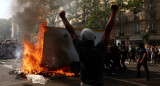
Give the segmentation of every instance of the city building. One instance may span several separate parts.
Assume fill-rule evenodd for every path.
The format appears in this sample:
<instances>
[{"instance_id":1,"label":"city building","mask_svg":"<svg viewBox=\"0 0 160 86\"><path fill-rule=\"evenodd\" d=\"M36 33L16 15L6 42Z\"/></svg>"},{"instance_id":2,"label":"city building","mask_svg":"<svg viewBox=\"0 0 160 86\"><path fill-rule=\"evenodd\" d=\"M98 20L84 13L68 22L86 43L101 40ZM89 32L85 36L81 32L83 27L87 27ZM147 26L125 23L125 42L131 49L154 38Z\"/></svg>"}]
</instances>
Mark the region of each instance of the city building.
<instances>
[{"instance_id":1,"label":"city building","mask_svg":"<svg viewBox=\"0 0 160 86\"><path fill-rule=\"evenodd\" d=\"M150 10L146 11L142 11L138 13L135 15L131 12L128 10L126 10L118 15L117 16L117 20L118 20L115 25L115 27L112 32L111 37L114 38L115 38L117 44L119 43L128 45L131 44L137 44L142 41L141 35L142 37L142 32L146 32L149 31L149 44L155 45L160 43L160 12L159 13L160 7L160 1L158 0L150 0L150 2L148 2L144 3L144 7L145 6L149 4L150 6ZM107 0L108 2L111 1L110 2L113 0Z\"/></svg>"},{"instance_id":2,"label":"city building","mask_svg":"<svg viewBox=\"0 0 160 86\"><path fill-rule=\"evenodd\" d=\"M146 6L150 6L150 10L148 10L142 11L136 14L135 14L129 10L125 9L121 9L121 11L118 15L117 13L116 22L114 28L111 33L111 39L115 39L114 40L116 44L120 43L120 44L124 45L124 44L128 46L128 45L133 44L137 44L142 41L141 34L142 32L146 32L149 31L149 44L154 44L152 45L160 44L160 7L160 0L144 0L144 9ZM74 9L74 8L76 4L77 3L81 2L81 0L73 1L71 3L67 4L64 6L60 7L59 11L61 10L65 10L66 11L66 15L72 25L77 26L75 27L79 30L83 29L80 27L84 24L80 23L82 22L80 18L79 19L75 18L72 18L72 13L70 13L70 9ZM55 23L54 21L54 25L51 25L53 24L49 22L49 25L57 27L64 27L64 26L58 14L59 13L57 10L57 13L53 16L56 16ZM110 3L115 1L117 0L101 0L100 4L104 4L104 7L109 7ZM16 26L13 22L12 24L12 38L16 38L16 36L14 33L17 31L13 30ZM124 0L123 4L129 4ZM78 24L74 25L75 20ZM109 16L106 18L106 22L108 20ZM99 10L103 10L103 8ZM78 10L77 13L78 15ZM102 30L101 32L103 32Z\"/></svg>"},{"instance_id":3,"label":"city building","mask_svg":"<svg viewBox=\"0 0 160 86\"><path fill-rule=\"evenodd\" d=\"M121 43L119 44L127 45L127 46L131 44L137 44L142 41L142 32L146 32L149 31L149 44L151 44L155 45L160 43L160 9L160 1L158 0L144 0L144 8L149 5L150 5L150 9L148 10L138 12L140 13L135 14L129 10L123 9L121 9L121 11L118 16L117 14L115 26L111 34L111 39L114 39L116 44ZM106 7L108 7L112 1L113 2L117 0L102 0L102 2L100 3L104 4L105 2ZM56 26L59 27L64 27L62 22L61 21L57 15L57 21ZM68 4L60 9L62 9L68 10L67 9L67 8L70 9L69 7L73 6ZM129 4L124 0L123 4ZM70 22L71 24L73 20L70 20ZM109 16L105 19L107 20L109 17ZM68 15L70 15L69 12ZM80 21L81 20L77 21L80 22Z\"/></svg>"}]
</instances>

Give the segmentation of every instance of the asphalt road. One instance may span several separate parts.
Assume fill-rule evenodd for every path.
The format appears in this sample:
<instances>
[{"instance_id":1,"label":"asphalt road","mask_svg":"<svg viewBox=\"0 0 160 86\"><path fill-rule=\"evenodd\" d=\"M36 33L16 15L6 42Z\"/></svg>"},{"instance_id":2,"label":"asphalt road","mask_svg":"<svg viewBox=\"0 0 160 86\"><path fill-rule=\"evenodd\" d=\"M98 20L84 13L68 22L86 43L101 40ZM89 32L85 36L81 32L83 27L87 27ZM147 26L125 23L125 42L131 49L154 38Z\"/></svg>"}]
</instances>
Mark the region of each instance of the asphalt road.
<instances>
[{"instance_id":1,"label":"asphalt road","mask_svg":"<svg viewBox=\"0 0 160 86\"><path fill-rule=\"evenodd\" d=\"M136 78L137 71L136 68L136 64L130 63L132 64L127 64L126 62L126 64L128 68L127 72L125 74L121 74L111 75L106 74L105 79L105 86L160 86L160 66L153 66L153 64L149 63L148 62L150 74L150 81L145 81L145 73L143 67L141 68L142 70L142 78ZM32 81L28 80L24 78L15 79L15 75L9 75L9 72L13 70L12 65L15 61L14 60L16 59L9 59L7 60L0 60L0 86L79 86L80 84L80 78L78 77L58 77L51 79L53 80L48 80L46 84L45 85L37 84L33 84Z\"/></svg>"}]
</instances>

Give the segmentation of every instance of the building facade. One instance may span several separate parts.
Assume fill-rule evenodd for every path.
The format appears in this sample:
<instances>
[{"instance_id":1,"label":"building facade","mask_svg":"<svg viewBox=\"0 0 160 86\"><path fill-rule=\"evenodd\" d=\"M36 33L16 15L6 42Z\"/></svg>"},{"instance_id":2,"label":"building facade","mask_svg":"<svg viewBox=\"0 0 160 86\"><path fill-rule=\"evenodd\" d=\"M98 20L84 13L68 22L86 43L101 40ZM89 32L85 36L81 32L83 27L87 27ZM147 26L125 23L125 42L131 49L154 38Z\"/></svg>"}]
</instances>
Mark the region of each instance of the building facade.
<instances>
[{"instance_id":1,"label":"building facade","mask_svg":"<svg viewBox=\"0 0 160 86\"><path fill-rule=\"evenodd\" d=\"M120 9L124 11L122 11L118 14L116 18L116 22L113 30L112 31L111 35L111 39L114 39L116 44L118 44L118 43L127 45L127 46L131 44L137 44L142 41L142 37L141 39L142 34L140 33L149 31L149 44L154 44L152 45L159 44L160 42L160 7L160 0L144 0L144 8L150 5L150 10L140 11L139 13L135 14L129 10L124 9ZM62 23L60 18L57 15L55 26L58 27L64 27L63 23ZM101 4L106 4L103 6L109 7L110 3L115 1L117 0L101 0ZM67 17L70 21L70 22L70 23L74 22L72 21L81 22L81 20L74 18L76 19L72 18L71 21L70 18L71 17L73 16L68 12L67 13ZM67 10L72 8L72 6L75 7L71 4L66 4L65 6L60 8L60 10ZM124 0L123 4L129 4ZM70 3L74 3L72 4L76 3L74 1ZM107 19L110 17L108 16L109 17L105 19ZM82 0L78 0L80 1Z\"/></svg>"},{"instance_id":2,"label":"building facade","mask_svg":"<svg viewBox=\"0 0 160 86\"><path fill-rule=\"evenodd\" d=\"M127 45L132 44L137 44L142 41L141 35L142 37L142 32L146 32L149 31L149 44L156 45L156 44L160 44L160 11L159 13L160 7L160 1L158 0L149 0L152 2L147 2L143 4L145 5L144 6L148 5L148 3L149 3L150 7L150 10L144 11L142 11L136 14L133 14L131 11L127 10L126 10L118 15L117 16L117 21L115 25L115 27L112 32L111 37L116 39L117 40L117 44L119 43ZM113 0L108 0L108 2L110 2Z\"/></svg>"}]
</instances>

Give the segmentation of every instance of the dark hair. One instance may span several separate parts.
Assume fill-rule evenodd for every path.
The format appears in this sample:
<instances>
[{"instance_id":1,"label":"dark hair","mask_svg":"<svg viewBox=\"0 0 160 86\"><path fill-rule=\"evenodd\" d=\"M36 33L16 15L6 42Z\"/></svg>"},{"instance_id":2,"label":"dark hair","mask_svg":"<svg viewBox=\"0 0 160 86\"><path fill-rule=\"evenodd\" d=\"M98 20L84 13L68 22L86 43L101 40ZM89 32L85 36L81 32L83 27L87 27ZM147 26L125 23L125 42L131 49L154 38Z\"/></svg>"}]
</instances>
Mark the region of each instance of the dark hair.
<instances>
[{"instance_id":1,"label":"dark hair","mask_svg":"<svg viewBox=\"0 0 160 86\"><path fill-rule=\"evenodd\" d=\"M145 48L144 43L140 43L139 48Z\"/></svg>"},{"instance_id":2,"label":"dark hair","mask_svg":"<svg viewBox=\"0 0 160 86\"><path fill-rule=\"evenodd\" d=\"M125 49L126 47L127 46L122 46L122 49Z\"/></svg>"}]
</instances>

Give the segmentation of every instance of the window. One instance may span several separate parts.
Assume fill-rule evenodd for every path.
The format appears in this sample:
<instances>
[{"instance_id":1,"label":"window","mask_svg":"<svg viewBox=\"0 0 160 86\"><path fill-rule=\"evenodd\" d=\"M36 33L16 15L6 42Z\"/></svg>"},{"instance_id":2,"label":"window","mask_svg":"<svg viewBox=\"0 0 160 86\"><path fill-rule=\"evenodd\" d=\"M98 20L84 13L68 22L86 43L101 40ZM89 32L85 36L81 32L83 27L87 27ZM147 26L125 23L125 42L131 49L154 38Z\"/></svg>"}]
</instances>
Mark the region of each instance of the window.
<instances>
[{"instance_id":1,"label":"window","mask_svg":"<svg viewBox=\"0 0 160 86\"><path fill-rule=\"evenodd\" d=\"M106 1L106 7L109 7L109 3L110 2Z\"/></svg>"},{"instance_id":2,"label":"window","mask_svg":"<svg viewBox=\"0 0 160 86\"><path fill-rule=\"evenodd\" d=\"M119 35L122 36L124 36L124 27L122 26L120 26L120 31Z\"/></svg>"},{"instance_id":3,"label":"window","mask_svg":"<svg viewBox=\"0 0 160 86\"><path fill-rule=\"evenodd\" d=\"M139 18L139 14L134 14L134 20L138 20Z\"/></svg>"},{"instance_id":4,"label":"window","mask_svg":"<svg viewBox=\"0 0 160 86\"><path fill-rule=\"evenodd\" d=\"M156 12L155 7L154 5L153 7L151 7L150 13L150 17L153 18L157 17L156 16Z\"/></svg>"},{"instance_id":5,"label":"window","mask_svg":"<svg viewBox=\"0 0 160 86\"><path fill-rule=\"evenodd\" d=\"M119 21L122 22L123 20L123 12L120 12L119 17Z\"/></svg>"},{"instance_id":6,"label":"window","mask_svg":"<svg viewBox=\"0 0 160 86\"><path fill-rule=\"evenodd\" d=\"M135 34L139 34L140 32L140 24L136 24L135 27Z\"/></svg>"},{"instance_id":7,"label":"window","mask_svg":"<svg viewBox=\"0 0 160 86\"><path fill-rule=\"evenodd\" d=\"M150 32L155 34L156 32L157 34L156 25L155 23L151 23L150 26Z\"/></svg>"}]
</instances>

